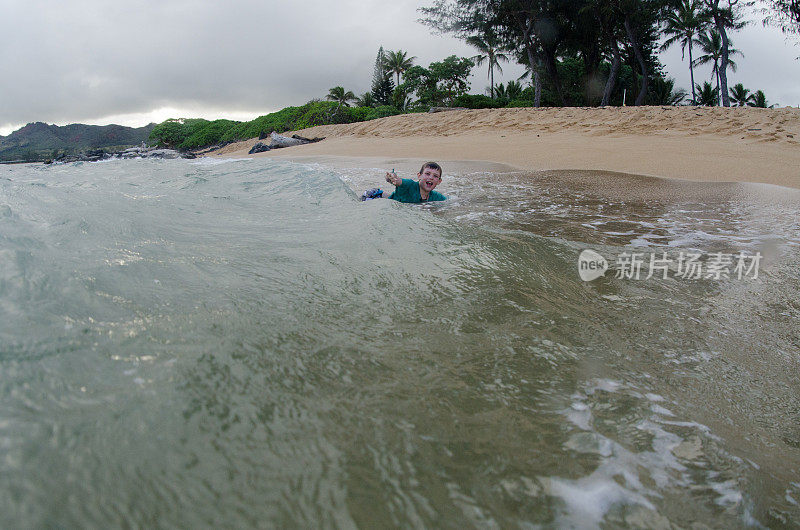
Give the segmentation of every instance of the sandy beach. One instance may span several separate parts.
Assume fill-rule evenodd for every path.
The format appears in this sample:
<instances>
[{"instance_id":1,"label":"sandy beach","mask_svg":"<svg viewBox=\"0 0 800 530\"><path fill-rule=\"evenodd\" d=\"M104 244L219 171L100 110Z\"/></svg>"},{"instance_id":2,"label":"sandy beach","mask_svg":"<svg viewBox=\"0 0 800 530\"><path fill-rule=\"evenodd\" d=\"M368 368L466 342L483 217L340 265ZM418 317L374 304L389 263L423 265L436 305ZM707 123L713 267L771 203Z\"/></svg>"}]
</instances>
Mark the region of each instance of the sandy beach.
<instances>
[{"instance_id":1,"label":"sandy beach","mask_svg":"<svg viewBox=\"0 0 800 530\"><path fill-rule=\"evenodd\" d=\"M755 182L800 188L800 109L716 108L698 107L615 107L611 108L572 108L456 110L429 114L410 114L351 124L321 126L285 133L326 138L322 142L252 155L247 154L257 139L234 143L212 152L210 156L238 157L331 158L429 159L447 163L468 161L503 164L514 168L533 171L566 169L610 171L650 176L713 182Z\"/></svg>"}]
</instances>

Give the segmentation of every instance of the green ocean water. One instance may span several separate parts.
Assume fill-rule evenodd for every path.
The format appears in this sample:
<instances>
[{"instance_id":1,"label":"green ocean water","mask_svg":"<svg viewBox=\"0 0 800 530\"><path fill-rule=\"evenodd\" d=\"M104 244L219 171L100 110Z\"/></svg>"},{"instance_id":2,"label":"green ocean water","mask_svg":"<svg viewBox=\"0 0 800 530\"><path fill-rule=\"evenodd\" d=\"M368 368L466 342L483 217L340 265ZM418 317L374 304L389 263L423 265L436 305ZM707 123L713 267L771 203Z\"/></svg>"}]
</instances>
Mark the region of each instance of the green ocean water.
<instances>
[{"instance_id":1,"label":"green ocean water","mask_svg":"<svg viewBox=\"0 0 800 530\"><path fill-rule=\"evenodd\" d=\"M216 527L625 528L796 526L800 524L800 303L800 193L782 188L741 184L696 184L600 174L447 172L441 189L450 199L441 205L404 205L386 200L359 202L356 191L382 183L383 168L346 168L263 160L124 161L56 166L0 166L0 528ZM627 253L762 254L757 277L628 279L607 275L588 283L578 277L578 254L589 247L609 259Z\"/></svg>"}]
</instances>

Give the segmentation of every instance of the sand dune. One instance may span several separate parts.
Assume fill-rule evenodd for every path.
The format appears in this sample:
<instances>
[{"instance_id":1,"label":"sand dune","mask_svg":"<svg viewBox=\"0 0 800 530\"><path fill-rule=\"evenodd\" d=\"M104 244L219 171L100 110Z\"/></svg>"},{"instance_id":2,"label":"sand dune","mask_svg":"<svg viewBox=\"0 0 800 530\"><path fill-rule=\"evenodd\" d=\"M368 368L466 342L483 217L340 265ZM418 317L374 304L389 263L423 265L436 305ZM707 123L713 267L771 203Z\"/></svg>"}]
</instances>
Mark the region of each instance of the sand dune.
<instances>
[{"instance_id":1,"label":"sand dune","mask_svg":"<svg viewBox=\"0 0 800 530\"><path fill-rule=\"evenodd\" d=\"M232 144L214 152L215 156L275 156L288 158L314 156L372 157L494 162L531 170L564 169L593 169L705 181L743 181L767 183L800 188L800 109L790 109L664 107L604 108L573 108L461 110L430 114L409 114L353 124L319 126L295 132L304 136L326 136L326 141L254 155L246 155L257 139Z\"/></svg>"}]
</instances>

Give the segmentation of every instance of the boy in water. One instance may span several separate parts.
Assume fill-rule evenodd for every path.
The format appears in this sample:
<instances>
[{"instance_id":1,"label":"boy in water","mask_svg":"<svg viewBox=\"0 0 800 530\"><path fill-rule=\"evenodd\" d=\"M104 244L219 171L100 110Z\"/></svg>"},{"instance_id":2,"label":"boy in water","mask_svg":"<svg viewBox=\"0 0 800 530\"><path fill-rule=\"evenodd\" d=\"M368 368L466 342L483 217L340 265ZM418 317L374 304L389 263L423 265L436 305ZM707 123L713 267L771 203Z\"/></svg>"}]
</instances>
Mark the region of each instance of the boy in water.
<instances>
[{"instance_id":1,"label":"boy in water","mask_svg":"<svg viewBox=\"0 0 800 530\"><path fill-rule=\"evenodd\" d=\"M405 203L416 203L447 200L445 196L433 189L442 181L442 170L438 163L428 162L421 167L417 180L399 178L394 172L386 173L386 181L392 184L396 187L395 191L388 196L388 198ZM382 197L387 197L387 193L379 189L372 189L366 191L362 196L362 201Z\"/></svg>"}]
</instances>

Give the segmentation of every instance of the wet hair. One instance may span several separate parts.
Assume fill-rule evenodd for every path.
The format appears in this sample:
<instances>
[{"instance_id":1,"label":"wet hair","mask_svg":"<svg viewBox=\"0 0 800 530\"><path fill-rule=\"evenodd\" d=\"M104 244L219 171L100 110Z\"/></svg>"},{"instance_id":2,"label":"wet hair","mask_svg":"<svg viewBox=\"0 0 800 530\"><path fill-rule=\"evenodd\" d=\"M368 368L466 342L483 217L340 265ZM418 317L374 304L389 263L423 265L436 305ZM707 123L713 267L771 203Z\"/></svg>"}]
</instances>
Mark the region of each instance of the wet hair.
<instances>
[{"instance_id":1,"label":"wet hair","mask_svg":"<svg viewBox=\"0 0 800 530\"><path fill-rule=\"evenodd\" d=\"M441 179L443 175L443 171L441 167L438 163L434 162L425 162L427 163L423 164L418 174L422 174L424 172L425 168L429 168L434 170L438 170L440 179Z\"/></svg>"}]
</instances>

